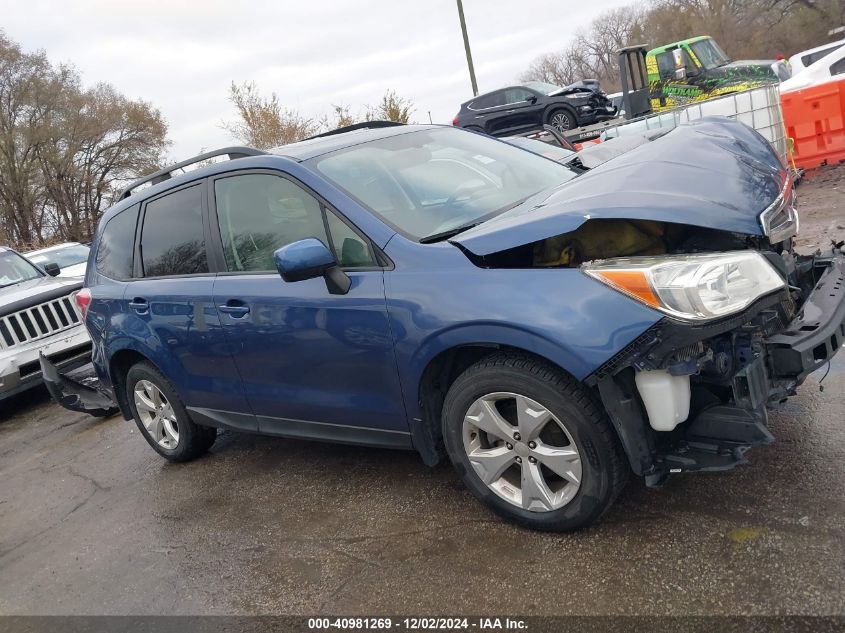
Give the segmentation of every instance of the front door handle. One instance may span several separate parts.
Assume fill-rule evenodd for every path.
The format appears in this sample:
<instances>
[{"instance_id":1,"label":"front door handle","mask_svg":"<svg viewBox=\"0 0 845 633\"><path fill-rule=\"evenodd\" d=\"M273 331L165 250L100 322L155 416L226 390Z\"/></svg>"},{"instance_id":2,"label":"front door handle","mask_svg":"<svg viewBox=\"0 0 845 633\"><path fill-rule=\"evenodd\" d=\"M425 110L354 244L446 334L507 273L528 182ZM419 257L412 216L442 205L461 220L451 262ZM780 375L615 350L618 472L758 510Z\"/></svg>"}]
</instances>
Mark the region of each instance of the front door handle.
<instances>
[{"instance_id":1,"label":"front door handle","mask_svg":"<svg viewBox=\"0 0 845 633\"><path fill-rule=\"evenodd\" d=\"M238 300L230 300L225 304L218 306L218 309L223 313L228 314L233 318L244 318L250 311L250 307Z\"/></svg>"},{"instance_id":2,"label":"front door handle","mask_svg":"<svg viewBox=\"0 0 845 633\"><path fill-rule=\"evenodd\" d=\"M146 299L138 297L135 297L128 303L129 307L136 311L136 313L141 314L146 314L149 310L149 305Z\"/></svg>"}]
</instances>

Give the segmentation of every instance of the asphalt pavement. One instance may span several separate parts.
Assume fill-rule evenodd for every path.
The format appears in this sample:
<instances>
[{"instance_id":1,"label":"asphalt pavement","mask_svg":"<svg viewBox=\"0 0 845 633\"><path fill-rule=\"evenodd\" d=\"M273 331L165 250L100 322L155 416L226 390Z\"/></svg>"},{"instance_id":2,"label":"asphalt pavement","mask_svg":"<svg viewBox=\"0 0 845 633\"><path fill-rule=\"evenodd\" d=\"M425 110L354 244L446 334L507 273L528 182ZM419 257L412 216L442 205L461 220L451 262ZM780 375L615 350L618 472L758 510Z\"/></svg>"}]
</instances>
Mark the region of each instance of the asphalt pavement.
<instances>
[{"instance_id":1,"label":"asphalt pavement","mask_svg":"<svg viewBox=\"0 0 845 633\"><path fill-rule=\"evenodd\" d=\"M538 534L501 522L473 499L448 465L429 470L414 453L360 448L224 433L208 456L183 466L166 463L147 446L134 424L117 417L100 420L60 409L40 390L3 403L0 412L0 614L502 614L845 614L845 355L839 356L819 391L817 373L769 421L778 443L749 452L749 464L727 473L674 476L662 490L649 490L635 478L599 525L573 535Z\"/></svg>"}]
</instances>

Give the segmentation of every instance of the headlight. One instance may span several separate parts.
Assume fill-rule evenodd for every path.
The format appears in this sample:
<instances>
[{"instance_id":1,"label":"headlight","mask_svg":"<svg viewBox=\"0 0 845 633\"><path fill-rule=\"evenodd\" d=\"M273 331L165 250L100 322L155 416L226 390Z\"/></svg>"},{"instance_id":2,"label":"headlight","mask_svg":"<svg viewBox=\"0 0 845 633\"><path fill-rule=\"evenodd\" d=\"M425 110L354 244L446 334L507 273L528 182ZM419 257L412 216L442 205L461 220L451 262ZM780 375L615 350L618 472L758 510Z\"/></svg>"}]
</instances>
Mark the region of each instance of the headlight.
<instances>
[{"instance_id":1,"label":"headlight","mask_svg":"<svg viewBox=\"0 0 845 633\"><path fill-rule=\"evenodd\" d=\"M799 229L799 218L796 203L796 196L791 176L787 178L779 197L766 209L760 215L760 220L764 233L768 237L770 242L774 244L781 242L797 234Z\"/></svg>"},{"instance_id":2,"label":"headlight","mask_svg":"<svg viewBox=\"0 0 845 633\"><path fill-rule=\"evenodd\" d=\"M717 318L740 311L759 298L785 286L784 280L762 255L752 250L716 254L651 257L620 258L583 264L582 270L587 274L625 294L665 313L686 320L702 321Z\"/></svg>"}]
</instances>

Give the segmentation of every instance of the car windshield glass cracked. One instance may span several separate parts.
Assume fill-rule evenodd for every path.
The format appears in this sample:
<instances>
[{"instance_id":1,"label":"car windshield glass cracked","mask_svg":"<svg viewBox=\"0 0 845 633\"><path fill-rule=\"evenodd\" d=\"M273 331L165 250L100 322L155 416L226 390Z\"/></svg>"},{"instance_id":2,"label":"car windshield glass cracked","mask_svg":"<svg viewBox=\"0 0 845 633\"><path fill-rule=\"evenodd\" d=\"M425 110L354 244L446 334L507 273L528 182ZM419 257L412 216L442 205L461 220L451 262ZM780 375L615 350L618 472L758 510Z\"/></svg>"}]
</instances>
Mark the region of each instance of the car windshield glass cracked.
<instances>
[{"instance_id":1,"label":"car windshield glass cracked","mask_svg":"<svg viewBox=\"0 0 845 633\"><path fill-rule=\"evenodd\" d=\"M403 134L373 141L334 152L316 160L317 170L400 231L418 239L484 220L534 194L571 180L577 174L560 164L494 139L454 129L435 129Z\"/></svg>"}]
</instances>

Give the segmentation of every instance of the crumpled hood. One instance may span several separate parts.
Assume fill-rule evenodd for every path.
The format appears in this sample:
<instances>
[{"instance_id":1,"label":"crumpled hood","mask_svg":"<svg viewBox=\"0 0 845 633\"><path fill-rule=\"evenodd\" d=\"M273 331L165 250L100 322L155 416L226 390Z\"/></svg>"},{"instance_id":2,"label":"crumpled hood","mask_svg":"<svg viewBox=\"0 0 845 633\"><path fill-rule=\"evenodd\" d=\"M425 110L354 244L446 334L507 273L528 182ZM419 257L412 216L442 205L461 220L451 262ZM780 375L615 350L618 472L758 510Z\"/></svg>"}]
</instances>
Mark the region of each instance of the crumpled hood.
<instances>
[{"instance_id":1,"label":"crumpled hood","mask_svg":"<svg viewBox=\"0 0 845 633\"><path fill-rule=\"evenodd\" d=\"M777 198L783 186L787 172L767 141L749 126L723 117L708 117L678 127L652 142L641 145L560 186L536 195L493 219L449 239L479 257L575 230L588 219L638 219L678 223L755 235L763 234L758 215Z\"/></svg>"}]
</instances>

